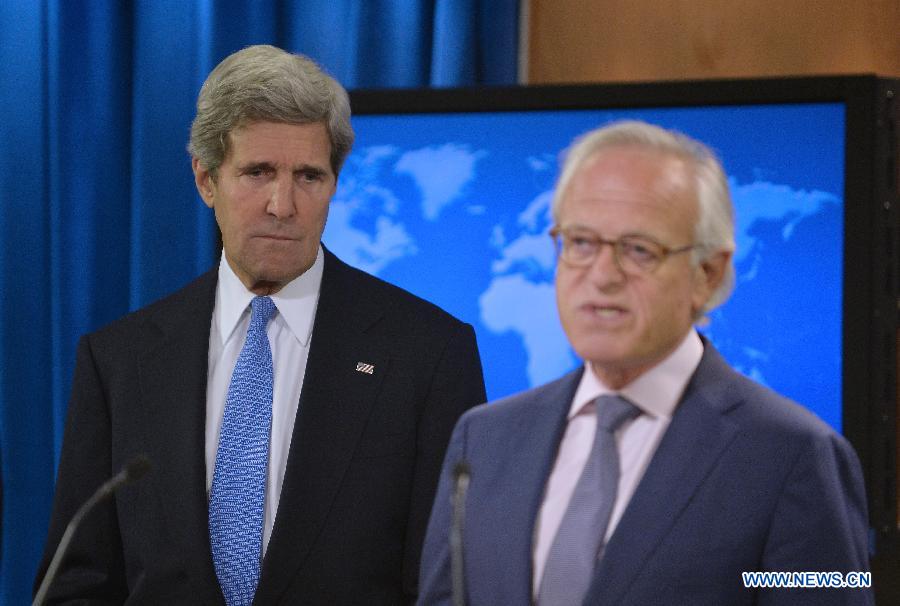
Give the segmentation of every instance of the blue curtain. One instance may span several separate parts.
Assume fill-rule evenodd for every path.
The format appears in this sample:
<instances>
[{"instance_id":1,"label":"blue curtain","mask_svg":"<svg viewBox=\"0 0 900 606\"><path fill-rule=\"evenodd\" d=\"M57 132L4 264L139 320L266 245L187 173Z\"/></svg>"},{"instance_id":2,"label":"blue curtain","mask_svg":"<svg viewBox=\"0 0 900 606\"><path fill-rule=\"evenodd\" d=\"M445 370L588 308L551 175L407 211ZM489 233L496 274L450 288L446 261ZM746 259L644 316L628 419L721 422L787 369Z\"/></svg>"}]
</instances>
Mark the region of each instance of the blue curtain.
<instances>
[{"instance_id":1,"label":"blue curtain","mask_svg":"<svg viewBox=\"0 0 900 606\"><path fill-rule=\"evenodd\" d=\"M77 337L166 294L215 264L213 217L195 194L185 146L197 91L209 70L229 53L249 44L268 43L312 56L348 88L448 86L515 83L518 0L294 0L245 2L206 0L3 0L0 4L0 240L0 448L2 523L0 541L0 604L29 604L31 582L45 538Z\"/></svg>"}]
</instances>

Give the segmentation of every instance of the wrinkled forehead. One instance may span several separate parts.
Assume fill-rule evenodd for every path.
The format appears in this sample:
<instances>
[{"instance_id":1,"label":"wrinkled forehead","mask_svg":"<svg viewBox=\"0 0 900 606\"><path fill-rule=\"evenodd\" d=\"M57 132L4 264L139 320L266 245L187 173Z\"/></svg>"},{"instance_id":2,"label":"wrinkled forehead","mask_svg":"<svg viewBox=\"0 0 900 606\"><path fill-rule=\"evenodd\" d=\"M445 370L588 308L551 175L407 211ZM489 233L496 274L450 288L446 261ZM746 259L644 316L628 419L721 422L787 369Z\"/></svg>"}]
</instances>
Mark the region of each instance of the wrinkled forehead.
<instances>
[{"instance_id":1,"label":"wrinkled forehead","mask_svg":"<svg viewBox=\"0 0 900 606\"><path fill-rule=\"evenodd\" d=\"M684 206L681 210L688 212L696 207L696 181L695 168L690 160L673 153L632 145L624 145L598 150L583 160L574 173L561 197L564 208L570 200L589 200L645 203L652 204Z\"/></svg>"},{"instance_id":2,"label":"wrinkled forehead","mask_svg":"<svg viewBox=\"0 0 900 606\"><path fill-rule=\"evenodd\" d=\"M696 224L699 210L696 192L695 170L691 162L675 154L634 146L623 146L600 150L585 159L574 173L560 199L559 223L564 226L579 224L601 229L612 223L624 230L650 228L658 234L661 230L680 237L682 231L690 232Z\"/></svg>"},{"instance_id":3,"label":"wrinkled forehead","mask_svg":"<svg viewBox=\"0 0 900 606\"><path fill-rule=\"evenodd\" d=\"M231 156L237 139L247 140L246 134L250 131L266 131L279 133L304 132L316 132L318 137L322 139L327 145L329 154L333 146L327 124L323 121L289 121L258 119L245 119L224 134L224 153L223 161ZM297 129L291 127L302 127Z\"/></svg>"}]
</instances>

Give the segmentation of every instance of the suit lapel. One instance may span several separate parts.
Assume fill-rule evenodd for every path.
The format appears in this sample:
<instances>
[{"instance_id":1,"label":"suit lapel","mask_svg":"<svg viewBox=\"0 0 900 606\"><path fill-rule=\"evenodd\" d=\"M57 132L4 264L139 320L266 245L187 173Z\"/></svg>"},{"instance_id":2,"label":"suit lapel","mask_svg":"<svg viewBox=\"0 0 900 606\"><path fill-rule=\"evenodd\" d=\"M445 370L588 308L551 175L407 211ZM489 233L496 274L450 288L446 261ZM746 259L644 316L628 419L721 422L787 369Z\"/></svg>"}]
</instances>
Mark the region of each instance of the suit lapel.
<instances>
[{"instance_id":1,"label":"suit lapel","mask_svg":"<svg viewBox=\"0 0 900 606\"><path fill-rule=\"evenodd\" d=\"M485 501L478 503L478 510L490 513L485 526L473 534L472 545L481 545L480 536L492 537L487 545L491 552L478 554L477 563L490 562L490 579L503 579L502 583L491 583L485 589L494 597L483 600L488 603L528 604L532 602L533 550L535 531L547 481L555 461L560 442L566 427L567 414L583 370L579 369L535 391L529 400L503 419L503 427L490 429L493 436L504 435L503 451L514 455L489 455L489 460L509 461L509 466L489 466L485 469L473 469L473 492L483 496ZM484 436L480 443L469 446L474 451L484 448L497 449L497 442L489 436ZM479 571L470 571L470 575L478 575ZM473 506L472 515L478 515Z\"/></svg>"},{"instance_id":2,"label":"suit lapel","mask_svg":"<svg viewBox=\"0 0 900 606\"><path fill-rule=\"evenodd\" d=\"M259 601L274 602L286 588L310 551L323 526L360 438L390 361L385 357L383 342L367 338L366 332L383 314L379 301L371 300L377 293L361 292L352 270L326 251L324 271L305 376L273 532L263 564L257 597ZM372 365L371 374L357 368L358 363Z\"/></svg>"},{"instance_id":3,"label":"suit lapel","mask_svg":"<svg viewBox=\"0 0 900 606\"><path fill-rule=\"evenodd\" d=\"M739 403L722 388L722 377L733 372L710 344L706 343L704 355L661 442L606 548L604 555L589 591L586 603L618 603L649 557L675 523L679 515L688 504L726 448L736 436L737 428L724 414Z\"/></svg>"},{"instance_id":4,"label":"suit lapel","mask_svg":"<svg viewBox=\"0 0 900 606\"><path fill-rule=\"evenodd\" d=\"M159 503L167 522L164 528L172 542L171 552L162 557L182 558L183 567L207 579L205 585L213 595L198 596L198 600L215 600L218 595L208 535L208 511L206 491L205 430L208 346L217 274L214 269L174 296L171 302L157 307L146 324L144 338L149 345L139 361L140 402L147 454L155 467L151 477Z\"/></svg>"}]
</instances>

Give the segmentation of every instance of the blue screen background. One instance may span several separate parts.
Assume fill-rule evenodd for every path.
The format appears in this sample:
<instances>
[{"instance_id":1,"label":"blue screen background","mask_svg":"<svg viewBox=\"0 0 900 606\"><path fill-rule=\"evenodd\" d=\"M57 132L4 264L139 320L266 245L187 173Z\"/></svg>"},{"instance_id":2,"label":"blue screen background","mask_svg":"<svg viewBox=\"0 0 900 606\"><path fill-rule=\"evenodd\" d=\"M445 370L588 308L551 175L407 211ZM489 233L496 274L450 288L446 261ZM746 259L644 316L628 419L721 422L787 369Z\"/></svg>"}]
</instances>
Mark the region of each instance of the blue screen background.
<instances>
[{"instance_id":1,"label":"blue screen background","mask_svg":"<svg viewBox=\"0 0 900 606\"><path fill-rule=\"evenodd\" d=\"M579 134L614 120L638 119L681 131L706 143L718 153L729 176L736 213L736 290L727 303L710 314L708 325L700 328L738 370L808 407L837 430L841 429L841 334L845 115L842 103L667 108L632 110L587 110L354 116L357 141L339 180L323 242L342 259L437 304L475 326L490 400L557 378L580 363L567 344L557 318L553 288L555 258L551 240L549 206L561 152Z\"/></svg>"}]
</instances>

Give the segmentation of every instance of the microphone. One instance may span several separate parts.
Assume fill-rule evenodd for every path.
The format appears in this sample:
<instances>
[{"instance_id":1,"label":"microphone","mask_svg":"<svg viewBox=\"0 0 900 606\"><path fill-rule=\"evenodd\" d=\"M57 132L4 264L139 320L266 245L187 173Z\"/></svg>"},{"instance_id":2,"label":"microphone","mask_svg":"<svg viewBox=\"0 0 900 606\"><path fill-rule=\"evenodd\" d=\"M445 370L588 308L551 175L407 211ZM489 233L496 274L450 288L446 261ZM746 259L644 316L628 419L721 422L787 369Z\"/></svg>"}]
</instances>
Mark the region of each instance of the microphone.
<instances>
[{"instance_id":1,"label":"microphone","mask_svg":"<svg viewBox=\"0 0 900 606\"><path fill-rule=\"evenodd\" d=\"M99 487L93 494L77 511L67 526L33 601L31 606L39 606L43 604L50 586L56 575L59 567L75 532L86 514L90 511L100 502L111 495L121 486L141 479L153 467L145 455L139 455L133 459L118 473Z\"/></svg>"},{"instance_id":2,"label":"microphone","mask_svg":"<svg viewBox=\"0 0 900 606\"><path fill-rule=\"evenodd\" d=\"M450 534L452 595L454 606L465 606L465 578L463 552L463 538L465 518L465 500L471 477L470 466L464 461L460 461L455 466L453 470L452 515Z\"/></svg>"}]
</instances>

